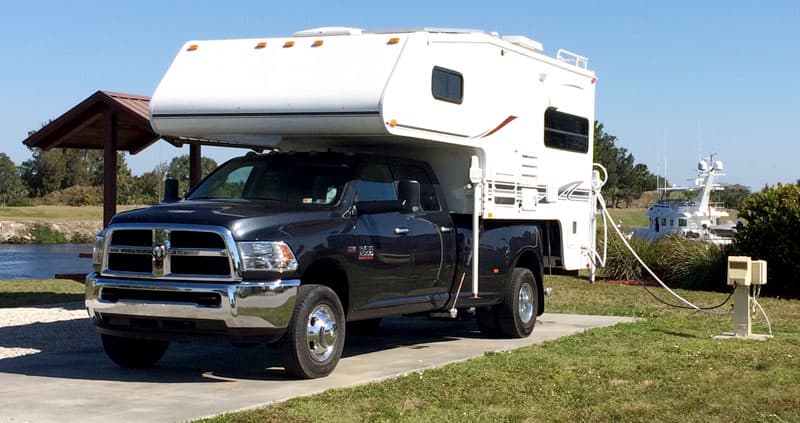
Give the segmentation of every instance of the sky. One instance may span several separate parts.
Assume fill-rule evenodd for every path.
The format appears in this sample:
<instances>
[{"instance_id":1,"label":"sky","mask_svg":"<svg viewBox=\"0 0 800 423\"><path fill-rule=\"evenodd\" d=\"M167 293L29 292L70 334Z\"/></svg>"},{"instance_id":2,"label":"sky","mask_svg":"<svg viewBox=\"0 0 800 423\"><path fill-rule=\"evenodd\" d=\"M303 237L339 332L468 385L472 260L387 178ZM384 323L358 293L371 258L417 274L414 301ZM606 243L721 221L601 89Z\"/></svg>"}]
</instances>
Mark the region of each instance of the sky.
<instances>
[{"instance_id":1,"label":"sky","mask_svg":"<svg viewBox=\"0 0 800 423\"><path fill-rule=\"evenodd\" d=\"M596 117L611 134L653 172L667 173L669 180L682 185L693 176L699 156L713 153L724 162L727 174L720 182L743 184L757 191L768 184L795 182L800 178L800 137L795 125L800 123L800 6L798 1L554 1L473 1L445 2L408 0L400 2L357 1L317 2L140 0L135 2L33 0L4 2L0 23L0 147L18 165L32 154L22 143L29 131L62 114L99 89L150 96L180 47L189 40L286 36L303 29L325 26L346 26L366 29L436 27L473 28L508 35L523 35L543 43L546 55L554 56L559 47L589 57L589 68L597 72ZM188 154L188 147L179 150L162 141L126 160L135 174L146 172L180 154ZM245 151L204 147L203 153L220 162Z\"/></svg>"}]
</instances>

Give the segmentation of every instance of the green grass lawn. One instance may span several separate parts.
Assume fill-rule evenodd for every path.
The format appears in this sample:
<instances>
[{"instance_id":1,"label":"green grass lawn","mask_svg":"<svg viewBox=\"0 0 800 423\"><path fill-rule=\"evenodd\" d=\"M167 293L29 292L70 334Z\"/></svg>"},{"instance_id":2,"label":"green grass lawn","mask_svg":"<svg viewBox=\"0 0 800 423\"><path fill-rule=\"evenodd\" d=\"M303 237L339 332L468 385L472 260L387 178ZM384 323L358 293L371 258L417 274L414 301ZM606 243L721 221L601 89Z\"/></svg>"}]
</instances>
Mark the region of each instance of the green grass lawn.
<instances>
[{"instance_id":1,"label":"green grass lawn","mask_svg":"<svg viewBox=\"0 0 800 423\"><path fill-rule=\"evenodd\" d=\"M648 218L646 214L647 209L639 208L616 209L608 208L609 212L617 224L622 221L623 226L630 228L635 227L643 227L648 225Z\"/></svg>"},{"instance_id":2,"label":"green grass lawn","mask_svg":"<svg viewBox=\"0 0 800 423\"><path fill-rule=\"evenodd\" d=\"M66 280L54 280L4 280L0 281L0 308L9 307L17 307L50 304L84 300L84 285L74 281Z\"/></svg>"},{"instance_id":3,"label":"green grass lawn","mask_svg":"<svg viewBox=\"0 0 800 423\"><path fill-rule=\"evenodd\" d=\"M593 284L571 277L547 277L544 285L554 287L554 295L548 298L548 311L643 317L640 322L599 329L506 353L488 354L480 358L356 388L331 390L311 397L295 399L265 408L226 415L209 420L215 422L419 421L637 421L800 421L800 302L771 299L761 300L772 320L775 338L766 342L711 339L714 335L731 330L732 316L711 316L665 306L652 299L641 287ZM679 291L701 305L720 303L725 294ZM756 319L753 332L765 332L763 325Z\"/></svg>"},{"instance_id":4,"label":"green grass lawn","mask_svg":"<svg viewBox=\"0 0 800 423\"><path fill-rule=\"evenodd\" d=\"M27 220L57 222L62 221L87 220L102 220L103 212L102 206L88 206L82 207L60 206L32 206L30 207L0 207L0 220L9 220L14 221ZM143 206L118 206L118 211L127 210Z\"/></svg>"}]
</instances>

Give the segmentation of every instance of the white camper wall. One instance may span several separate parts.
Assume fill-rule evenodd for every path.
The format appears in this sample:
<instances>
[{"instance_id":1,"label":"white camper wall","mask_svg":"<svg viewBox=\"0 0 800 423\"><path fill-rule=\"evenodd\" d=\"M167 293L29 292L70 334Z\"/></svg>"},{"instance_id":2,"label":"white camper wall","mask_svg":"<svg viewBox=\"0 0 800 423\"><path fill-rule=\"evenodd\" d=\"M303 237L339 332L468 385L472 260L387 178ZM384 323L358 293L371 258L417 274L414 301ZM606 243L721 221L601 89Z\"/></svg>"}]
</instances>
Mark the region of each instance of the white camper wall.
<instances>
[{"instance_id":1,"label":"white camper wall","mask_svg":"<svg viewBox=\"0 0 800 423\"><path fill-rule=\"evenodd\" d=\"M377 135L387 133L380 116L380 104L385 84L402 50L402 43L387 44L388 36L380 34L367 34L355 36L342 36L202 41L191 41L182 48L154 93L150 105L151 123L155 131L164 136L196 137L213 139L218 136L278 134ZM313 43L321 39L322 45L314 48ZM259 42L267 42L264 48L257 48ZM287 42L295 43L291 47L285 46ZM404 40L405 34L396 37Z\"/></svg>"},{"instance_id":2,"label":"white camper wall","mask_svg":"<svg viewBox=\"0 0 800 423\"><path fill-rule=\"evenodd\" d=\"M500 53L501 49L489 43L493 39L489 35L477 33L449 34L415 33L409 39L385 92L383 100L383 115L387 122L396 121L396 126L388 128L393 135L434 139L443 142L465 143L478 142L475 138L493 129L507 118L510 105L505 101L514 102L515 96L507 97L497 89L505 82L501 72ZM434 99L431 89L432 70L436 66L461 73L464 81L463 100L460 104Z\"/></svg>"}]
</instances>

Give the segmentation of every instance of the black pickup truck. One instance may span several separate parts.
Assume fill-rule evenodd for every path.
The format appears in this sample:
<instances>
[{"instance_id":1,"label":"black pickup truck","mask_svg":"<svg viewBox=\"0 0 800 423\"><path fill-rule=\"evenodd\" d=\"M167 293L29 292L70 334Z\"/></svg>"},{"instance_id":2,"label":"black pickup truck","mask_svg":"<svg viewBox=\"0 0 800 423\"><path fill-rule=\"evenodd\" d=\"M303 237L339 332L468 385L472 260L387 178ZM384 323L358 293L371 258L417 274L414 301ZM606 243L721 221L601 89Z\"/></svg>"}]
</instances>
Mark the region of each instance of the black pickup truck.
<instances>
[{"instance_id":1,"label":"black pickup truck","mask_svg":"<svg viewBox=\"0 0 800 423\"><path fill-rule=\"evenodd\" d=\"M424 162L394 157L338 153L272 153L241 156L220 166L179 201L118 214L97 237L94 252L94 272L87 276L86 306L102 338L105 351L114 362L125 367L149 367L161 359L170 342L223 336L237 343L261 342L280 345L287 372L302 378L322 377L333 371L342 353L347 325L377 325L384 316L474 309L480 330L488 336L528 337L543 310L542 251L539 228L534 223L484 220L482 224L479 254L480 292L476 298L469 289L472 243L471 215L451 214L433 170Z\"/></svg>"}]
</instances>

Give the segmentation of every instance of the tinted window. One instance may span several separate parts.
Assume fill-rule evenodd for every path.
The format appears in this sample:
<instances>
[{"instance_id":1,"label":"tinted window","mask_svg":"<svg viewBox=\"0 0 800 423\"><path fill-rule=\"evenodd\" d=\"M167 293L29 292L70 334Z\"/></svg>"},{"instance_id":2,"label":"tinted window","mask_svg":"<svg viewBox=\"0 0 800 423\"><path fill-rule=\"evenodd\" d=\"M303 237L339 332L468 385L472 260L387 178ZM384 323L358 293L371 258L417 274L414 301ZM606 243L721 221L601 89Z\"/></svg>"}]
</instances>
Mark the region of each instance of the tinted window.
<instances>
[{"instance_id":1,"label":"tinted window","mask_svg":"<svg viewBox=\"0 0 800 423\"><path fill-rule=\"evenodd\" d=\"M241 195L253 169L253 165L245 165L241 167L234 167L227 169L230 172L220 173L214 180L213 184L207 184L208 191L203 194L204 197L217 198L239 198Z\"/></svg>"},{"instance_id":2,"label":"tinted window","mask_svg":"<svg viewBox=\"0 0 800 423\"><path fill-rule=\"evenodd\" d=\"M356 191L358 194L358 201L380 201L397 200L397 195L391 172L387 165L377 164L368 164L361 170L359 179L356 183Z\"/></svg>"},{"instance_id":3,"label":"tinted window","mask_svg":"<svg viewBox=\"0 0 800 423\"><path fill-rule=\"evenodd\" d=\"M463 78L460 73L450 70L438 67L434 67L432 75L432 93L434 98L445 101L460 104L463 99Z\"/></svg>"},{"instance_id":4,"label":"tinted window","mask_svg":"<svg viewBox=\"0 0 800 423\"><path fill-rule=\"evenodd\" d=\"M589 142L589 122L587 118L560 112L553 108L548 108L545 113L545 127L544 140L545 146L565 150L584 153L588 152Z\"/></svg>"},{"instance_id":5,"label":"tinted window","mask_svg":"<svg viewBox=\"0 0 800 423\"><path fill-rule=\"evenodd\" d=\"M209 176L190 194L189 199L209 199L232 200L246 199L265 200L296 204L331 206L337 203L346 184L352 177L352 169L339 161L322 159L308 160L302 158L275 154L271 155L231 160Z\"/></svg>"},{"instance_id":6,"label":"tinted window","mask_svg":"<svg viewBox=\"0 0 800 423\"><path fill-rule=\"evenodd\" d=\"M392 169L395 174L395 181L406 180L417 181L420 185L420 205L423 211L440 211L441 209L434 186L427 173L422 167L413 165L393 165Z\"/></svg>"}]
</instances>

